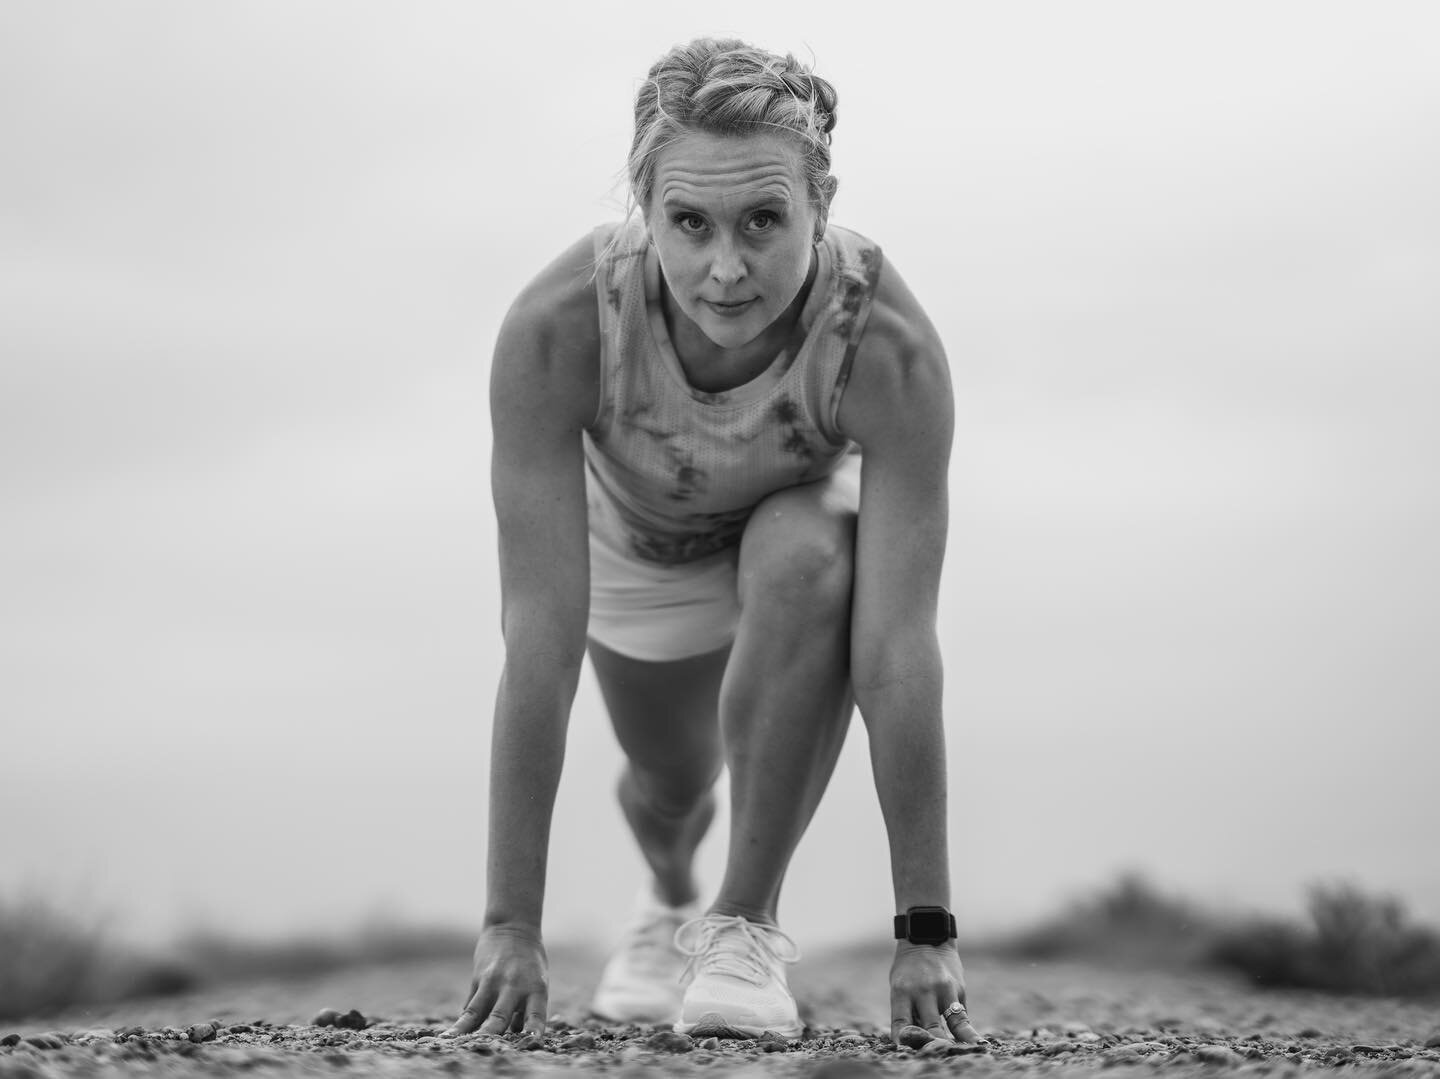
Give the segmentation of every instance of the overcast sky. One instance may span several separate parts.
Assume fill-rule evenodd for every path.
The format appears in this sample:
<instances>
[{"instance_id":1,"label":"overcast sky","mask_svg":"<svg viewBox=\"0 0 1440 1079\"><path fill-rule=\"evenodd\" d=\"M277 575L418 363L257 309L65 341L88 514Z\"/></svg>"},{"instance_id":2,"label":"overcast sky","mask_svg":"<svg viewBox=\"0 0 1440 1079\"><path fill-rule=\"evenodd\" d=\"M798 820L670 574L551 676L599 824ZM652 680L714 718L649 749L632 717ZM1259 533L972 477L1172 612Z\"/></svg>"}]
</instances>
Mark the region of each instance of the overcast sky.
<instances>
[{"instance_id":1,"label":"overcast sky","mask_svg":"<svg viewBox=\"0 0 1440 1079\"><path fill-rule=\"evenodd\" d=\"M956 905L971 926L1013 925L1135 866L1174 891L1242 907L1296 911L1307 882L1349 877L1439 922L1440 718L1440 434L1440 10L1423 3L843 4L803 9L740 1L709 17L664 3L516 5L332 3L10 3L0 7L0 793L0 895L36 887L152 939L198 922L252 932L348 923L372 913L476 924L482 904L489 713L502 658L488 473L487 371L498 320L520 286L570 240L623 211L623 170L636 82L668 46L701 33L733 33L812 60L840 89L834 220L877 239L939 325L953 368L959 414L943 607ZM552 850L548 931L570 936L624 911L641 875L610 794L620 760L588 675L577 701ZM885 843L858 725L782 899L802 942L884 930L891 907ZM704 852L706 884L719 884L724 821Z\"/></svg>"}]
</instances>

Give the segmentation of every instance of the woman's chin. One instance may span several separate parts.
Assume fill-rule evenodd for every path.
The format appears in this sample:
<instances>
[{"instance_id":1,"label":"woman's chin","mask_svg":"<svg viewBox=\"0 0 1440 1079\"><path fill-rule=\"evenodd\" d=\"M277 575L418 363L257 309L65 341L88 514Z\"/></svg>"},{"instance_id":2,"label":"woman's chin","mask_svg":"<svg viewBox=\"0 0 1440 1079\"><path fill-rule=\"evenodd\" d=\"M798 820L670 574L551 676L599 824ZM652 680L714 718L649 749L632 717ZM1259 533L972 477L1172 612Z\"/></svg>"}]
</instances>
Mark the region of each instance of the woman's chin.
<instances>
[{"instance_id":1,"label":"woman's chin","mask_svg":"<svg viewBox=\"0 0 1440 1079\"><path fill-rule=\"evenodd\" d=\"M765 325L757 325L756 319L733 320L708 317L696 322L706 338L717 347L728 350L741 348L755 341L765 330Z\"/></svg>"}]
</instances>

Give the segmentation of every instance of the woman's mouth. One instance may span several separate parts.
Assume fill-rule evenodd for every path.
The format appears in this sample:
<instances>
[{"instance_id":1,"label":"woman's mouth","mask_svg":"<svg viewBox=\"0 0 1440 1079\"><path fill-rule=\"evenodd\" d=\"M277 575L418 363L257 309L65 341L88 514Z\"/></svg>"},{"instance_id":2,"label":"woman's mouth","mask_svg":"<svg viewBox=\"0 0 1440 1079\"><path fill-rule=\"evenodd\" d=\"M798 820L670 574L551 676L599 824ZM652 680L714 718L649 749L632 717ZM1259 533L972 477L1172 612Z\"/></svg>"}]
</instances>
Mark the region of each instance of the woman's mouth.
<instances>
[{"instance_id":1,"label":"woman's mouth","mask_svg":"<svg viewBox=\"0 0 1440 1079\"><path fill-rule=\"evenodd\" d=\"M737 317L747 311L757 301L758 297L753 297L747 300L730 302L721 302L706 300L702 301L716 314L723 318Z\"/></svg>"}]
</instances>

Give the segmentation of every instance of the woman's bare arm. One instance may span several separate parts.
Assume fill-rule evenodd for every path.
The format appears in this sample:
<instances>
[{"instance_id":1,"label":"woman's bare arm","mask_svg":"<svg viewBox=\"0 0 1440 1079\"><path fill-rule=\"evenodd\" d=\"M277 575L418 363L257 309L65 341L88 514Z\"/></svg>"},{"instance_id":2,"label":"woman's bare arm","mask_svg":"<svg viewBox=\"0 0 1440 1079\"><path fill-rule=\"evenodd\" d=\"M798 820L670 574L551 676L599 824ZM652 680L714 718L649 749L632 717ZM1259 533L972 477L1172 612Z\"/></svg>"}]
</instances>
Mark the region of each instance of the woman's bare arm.
<instances>
[{"instance_id":1,"label":"woman's bare arm","mask_svg":"<svg viewBox=\"0 0 1440 1079\"><path fill-rule=\"evenodd\" d=\"M852 616L851 672L856 700L866 725L874 779L889 838L896 911L913 906L949 906L951 901L947 831L947 778L942 706L942 664L936 629L939 587L948 523L948 465L953 432L953 401L945 352L927 315L889 264L882 273L866 333L837 417L842 430L862 445L862 476ZM939 946L900 944L891 976L893 1034L912 1021L945 1038L952 1034L940 1015L948 1004L964 999L963 973L953 944ZM974 1029L957 1026L955 1034L971 1038Z\"/></svg>"},{"instance_id":2,"label":"woman's bare arm","mask_svg":"<svg viewBox=\"0 0 1440 1079\"><path fill-rule=\"evenodd\" d=\"M452 1033L501 1033L514 1026L543 1031L549 983L540 931L551 818L563 761L569 713L584 656L589 590L588 538L581 431L594 417L598 401L599 343L591 247L588 236L553 263L516 300L501 329L495 352L490 396L494 441L491 478L499 532L502 620L506 657L495 708L490 775L486 902L470 998Z\"/></svg>"}]
</instances>

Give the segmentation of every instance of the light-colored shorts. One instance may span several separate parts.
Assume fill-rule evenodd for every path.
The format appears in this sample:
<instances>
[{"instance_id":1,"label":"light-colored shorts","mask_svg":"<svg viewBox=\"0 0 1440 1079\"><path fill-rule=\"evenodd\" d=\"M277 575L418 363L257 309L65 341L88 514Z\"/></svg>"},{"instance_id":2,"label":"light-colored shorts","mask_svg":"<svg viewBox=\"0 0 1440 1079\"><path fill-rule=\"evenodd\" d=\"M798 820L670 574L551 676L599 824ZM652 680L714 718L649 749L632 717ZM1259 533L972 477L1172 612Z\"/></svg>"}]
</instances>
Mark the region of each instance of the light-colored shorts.
<instances>
[{"instance_id":1,"label":"light-colored shorts","mask_svg":"<svg viewBox=\"0 0 1440 1079\"><path fill-rule=\"evenodd\" d=\"M617 548L592 531L589 538L591 590L588 636L607 648L634 659L656 662L673 661L712 652L731 644L741 615L737 588L739 545L704 558L672 566L645 561ZM862 462L857 452L846 456L829 476L814 483L829 505L858 512Z\"/></svg>"},{"instance_id":2,"label":"light-colored shorts","mask_svg":"<svg viewBox=\"0 0 1440 1079\"><path fill-rule=\"evenodd\" d=\"M740 611L737 588L738 546L685 564L670 566L642 561L614 549L592 532L589 542L591 590L588 635L608 649L634 659L656 662L677 660L718 650L733 641Z\"/></svg>"}]
</instances>

